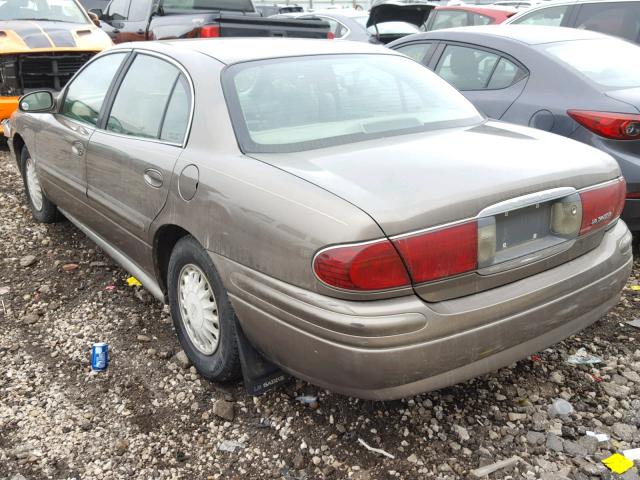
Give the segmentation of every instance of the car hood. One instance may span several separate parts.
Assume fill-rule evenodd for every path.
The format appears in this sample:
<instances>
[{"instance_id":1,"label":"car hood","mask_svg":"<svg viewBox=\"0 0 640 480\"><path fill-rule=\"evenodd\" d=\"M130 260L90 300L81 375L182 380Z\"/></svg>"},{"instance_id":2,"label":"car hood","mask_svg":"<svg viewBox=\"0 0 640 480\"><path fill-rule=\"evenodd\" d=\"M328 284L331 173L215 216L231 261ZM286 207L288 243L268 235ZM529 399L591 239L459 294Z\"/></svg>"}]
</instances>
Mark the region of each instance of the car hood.
<instances>
[{"instance_id":1,"label":"car hood","mask_svg":"<svg viewBox=\"0 0 640 480\"><path fill-rule=\"evenodd\" d=\"M12 20L14 21L0 21L0 54L15 54L36 51L100 51L111 46L112 42L106 33L91 23L83 24L46 21Z\"/></svg>"},{"instance_id":2,"label":"car hood","mask_svg":"<svg viewBox=\"0 0 640 480\"><path fill-rule=\"evenodd\" d=\"M398 1L390 0L379 0L373 2L370 12L366 27L370 27L376 24L395 21L413 24L419 27L425 23L430 13L435 7L435 5L423 3L402 3Z\"/></svg>"},{"instance_id":3,"label":"car hood","mask_svg":"<svg viewBox=\"0 0 640 480\"><path fill-rule=\"evenodd\" d=\"M499 122L489 122L472 128L405 135L335 147L288 154L252 154L252 156L306 180L352 203L370 215L389 236L473 217L488 206L515 197L557 187L574 187L578 189L618 177L620 172L615 160L607 154L586 145L545 132Z\"/></svg>"}]
</instances>

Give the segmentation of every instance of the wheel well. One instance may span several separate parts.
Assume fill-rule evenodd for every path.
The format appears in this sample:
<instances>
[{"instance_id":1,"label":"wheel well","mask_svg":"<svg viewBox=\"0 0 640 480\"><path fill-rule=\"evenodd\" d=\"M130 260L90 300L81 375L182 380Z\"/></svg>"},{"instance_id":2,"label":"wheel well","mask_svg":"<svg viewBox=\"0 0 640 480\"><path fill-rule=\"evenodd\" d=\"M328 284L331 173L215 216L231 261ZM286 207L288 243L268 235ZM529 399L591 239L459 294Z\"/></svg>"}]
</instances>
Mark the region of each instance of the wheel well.
<instances>
[{"instance_id":1,"label":"wheel well","mask_svg":"<svg viewBox=\"0 0 640 480\"><path fill-rule=\"evenodd\" d=\"M18 134L14 134L13 141L13 145L14 151L19 168L22 169L22 166L20 161L22 148L24 147L25 143L22 137Z\"/></svg>"},{"instance_id":2,"label":"wheel well","mask_svg":"<svg viewBox=\"0 0 640 480\"><path fill-rule=\"evenodd\" d=\"M156 272L160 287L165 294L167 293L167 277L169 261L171 253L177 242L184 237L190 235L188 231L176 225L165 225L159 229L155 236L154 245L154 260Z\"/></svg>"}]
</instances>

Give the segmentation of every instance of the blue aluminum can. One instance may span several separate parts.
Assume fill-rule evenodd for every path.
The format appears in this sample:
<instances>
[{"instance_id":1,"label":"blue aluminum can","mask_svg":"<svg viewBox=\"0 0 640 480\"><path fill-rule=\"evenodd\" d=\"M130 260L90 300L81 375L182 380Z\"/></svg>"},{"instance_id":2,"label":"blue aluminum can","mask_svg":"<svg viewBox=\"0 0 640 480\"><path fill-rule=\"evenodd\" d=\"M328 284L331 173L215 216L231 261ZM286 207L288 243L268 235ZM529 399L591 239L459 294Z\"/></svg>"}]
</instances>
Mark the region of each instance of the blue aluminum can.
<instances>
[{"instance_id":1,"label":"blue aluminum can","mask_svg":"<svg viewBox=\"0 0 640 480\"><path fill-rule=\"evenodd\" d=\"M102 342L92 344L91 363L92 370L97 371L103 371L107 369L109 361L109 348L107 343Z\"/></svg>"}]
</instances>

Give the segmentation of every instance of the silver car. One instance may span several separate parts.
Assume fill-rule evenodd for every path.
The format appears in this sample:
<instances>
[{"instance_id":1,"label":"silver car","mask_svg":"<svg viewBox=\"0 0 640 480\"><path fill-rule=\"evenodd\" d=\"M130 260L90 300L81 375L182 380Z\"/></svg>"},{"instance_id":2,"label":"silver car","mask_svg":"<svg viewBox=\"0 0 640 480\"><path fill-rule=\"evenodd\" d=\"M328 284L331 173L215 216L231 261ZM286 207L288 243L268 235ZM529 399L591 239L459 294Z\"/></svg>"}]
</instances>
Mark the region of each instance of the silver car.
<instances>
[{"instance_id":1,"label":"silver car","mask_svg":"<svg viewBox=\"0 0 640 480\"><path fill-rule=\"evenodd\" d=\"M593 323L615 304L632 267L631 234L619 217L626 189L617 164L609 155L585 145L541 131L487 120L456 90L426 68L396 52L364 43L281 39L221 39L124 44L94 57L55 98L48 92L26 94L7 128L8 142L23 175L28 202L37 221L53 222L63 214L142 282L159 300L168 302L181 345L200 373L209 380L230 381L242 375L237 337L242 331L257 351L289 373L335 391L368 399L396 398L450 385L519 360Z\"/></svg>"}]
</instances>

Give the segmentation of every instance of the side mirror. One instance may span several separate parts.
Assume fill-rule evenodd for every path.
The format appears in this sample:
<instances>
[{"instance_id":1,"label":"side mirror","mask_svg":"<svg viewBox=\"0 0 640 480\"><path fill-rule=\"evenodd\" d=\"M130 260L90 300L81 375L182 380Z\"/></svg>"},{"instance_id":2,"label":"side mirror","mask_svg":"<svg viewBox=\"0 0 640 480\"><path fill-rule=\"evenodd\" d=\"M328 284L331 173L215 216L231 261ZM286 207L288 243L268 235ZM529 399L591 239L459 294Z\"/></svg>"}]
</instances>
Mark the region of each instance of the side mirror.
<instances>
[{"instance_id":1,"label":"side mirror","mask_svg":"<svg viewBox=\"0 0 640 480\"><path fill-rule=\"evenodd\" d=\"M52 112L55 106L55 103L53 95L50 91L36 91L22 96L19 101L19 107L20 111L32 113L45 113Z\"/></svg>"},{"instance_id":2,"label":"side mirror","mask_svg":"<svg viewBox=\"0 0 640 480\"><path fill-rule=\"evenodd\" d=\"M88 13L91 18L93 13L98 19L102 19L102 18L104 14L102 10L103 9L96 8L98 9L90 9Z\"/></svg>"},{"instance_id":3,"label":"side mirror","mask_svg":"<svg viewBox=\"0 0 640 480\"><path fill-rule=\"evenodd\" d=\"M90 18L94 25L98 26L96 27L101 27L101 24L99 16L95 13L93 12L89 12L88 14Z\"/></svg>"}]
</instances>

